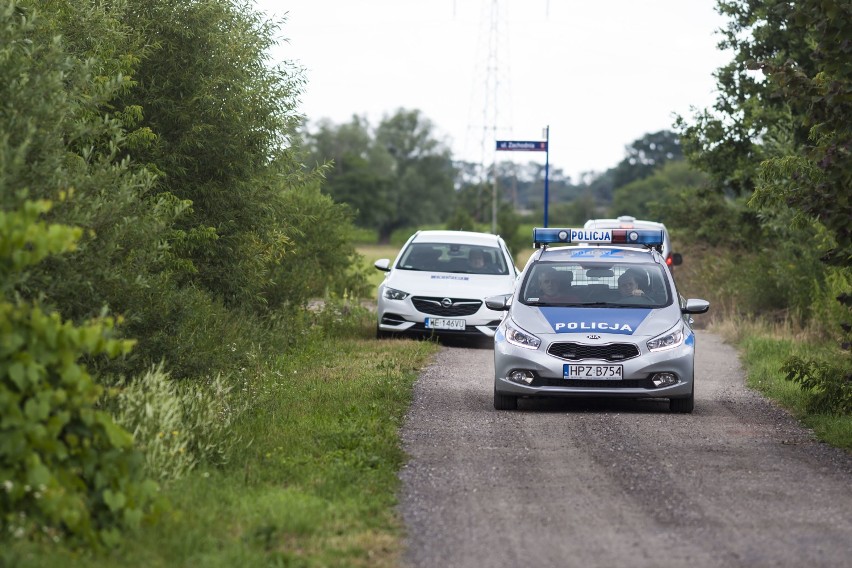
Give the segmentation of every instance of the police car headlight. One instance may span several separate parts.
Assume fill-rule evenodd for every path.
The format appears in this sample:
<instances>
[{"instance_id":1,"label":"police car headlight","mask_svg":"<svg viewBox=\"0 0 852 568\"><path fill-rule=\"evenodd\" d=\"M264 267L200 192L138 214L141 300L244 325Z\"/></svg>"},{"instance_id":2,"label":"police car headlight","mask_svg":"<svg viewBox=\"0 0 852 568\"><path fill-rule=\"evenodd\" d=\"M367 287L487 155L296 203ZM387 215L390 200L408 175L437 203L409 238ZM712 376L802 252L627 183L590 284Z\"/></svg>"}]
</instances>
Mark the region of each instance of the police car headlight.
<instances>
[{"instance_id":1,"label":"police car headlight","mask_svg":"<svg viewBox=\"0 0 852 568\"><path fill-rule=\"evenodd\" d=\"M661 351L671 349L680 346L684 341L683 325L679 322L675 327L664 334L657 337L647 342L648 349L651 351Z\"/></svg>"},{"instance_id":2,"label":"police car headlight","mask_svg":"<svg viewBox=\"0 0 852 568\"><path fill-rule=\"evenodd\" d=\"M535 350L541 345L541 340L535 336L519 329L515 327L510 323L507 323L506 330L506 340L511 344L527 349Z\"/></svg>"},{"instance_id":3,"label":"police car headlight","mask_svg":"<svg viewBox=\"0 0 852 568\"><path fill-rule=\"evenodd\" d=\"M409 294L406 292L391 288L385 288L383 294L386 299L395 300L404 300Z\"/></svg>"}]
</instances>

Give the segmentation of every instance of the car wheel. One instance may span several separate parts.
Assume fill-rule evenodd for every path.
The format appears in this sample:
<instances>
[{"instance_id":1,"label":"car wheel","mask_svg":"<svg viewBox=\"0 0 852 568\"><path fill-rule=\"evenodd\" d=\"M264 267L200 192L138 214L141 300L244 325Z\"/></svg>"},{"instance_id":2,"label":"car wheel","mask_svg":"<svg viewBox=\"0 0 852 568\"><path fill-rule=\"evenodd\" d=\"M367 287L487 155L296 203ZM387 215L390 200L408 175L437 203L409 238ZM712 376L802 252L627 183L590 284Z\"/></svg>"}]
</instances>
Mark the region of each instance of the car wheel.
<instances>
[{"instance_id":1,"label":"car wheel","mask_svg":"<svg viewBox=\"0 0 852 568\"><path fill-rule=\"evenodd\" d=\"M495 387L494 396L494 408L497 410L516 410L518 406L518 397L509 395L504 395L497 392Z\"/></svg>"},{"instance_id":2,"label":"car wheel","mask_svg":"<svg viewBox=\"0 0 852 568\"><path fill-rule=\"evenodd\" d=\"M693 386L693 390L687 397L681 398L673 398L669 400L670 411L678 413L691 413L694 408L694 383Z\"/></svg>"},{"instance_id":3,"label":"car wheel","mask_svg":"<svg viewBox=\"0 0 852 568\"><path fill-rule=\"evenodd\" d=\"M376 330L376 338L379 339L386 339L392 337L393 333L391 332L385 331L380 329L377 323Z\"/></svg>"}]
</instances>

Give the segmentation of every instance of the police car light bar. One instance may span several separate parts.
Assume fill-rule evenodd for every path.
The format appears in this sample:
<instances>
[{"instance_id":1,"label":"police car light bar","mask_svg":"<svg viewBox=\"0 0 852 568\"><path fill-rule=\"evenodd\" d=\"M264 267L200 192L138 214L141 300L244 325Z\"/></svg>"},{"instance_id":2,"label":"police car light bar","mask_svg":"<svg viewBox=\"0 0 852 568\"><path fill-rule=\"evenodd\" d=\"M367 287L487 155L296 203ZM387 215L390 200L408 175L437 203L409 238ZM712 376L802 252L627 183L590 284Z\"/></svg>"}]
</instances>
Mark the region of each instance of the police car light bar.
<instances>
[{"instance_id":1,"label":"police car light bar","mask_svg":"<svg viewBox=\"0 0 852 568\"><path fill-rule=\"evenodd\" d=\"M539 228L533 228L533 240L536 248L544 244L563 243L619 244L642 244L650 247L661 246L663 242L663 230L612 229L584 229L562 228Z\"/></svg>"}]
</instances>

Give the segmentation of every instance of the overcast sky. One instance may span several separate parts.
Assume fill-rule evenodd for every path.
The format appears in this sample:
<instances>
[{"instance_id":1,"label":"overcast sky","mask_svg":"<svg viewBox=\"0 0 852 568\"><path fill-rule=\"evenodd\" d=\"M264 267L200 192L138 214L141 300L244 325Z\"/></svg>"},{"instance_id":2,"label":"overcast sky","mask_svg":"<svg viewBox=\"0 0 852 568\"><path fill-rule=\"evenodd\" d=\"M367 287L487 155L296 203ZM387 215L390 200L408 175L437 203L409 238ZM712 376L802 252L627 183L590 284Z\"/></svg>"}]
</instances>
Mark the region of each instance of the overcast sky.
<instances>
[{"instance_id":1,"label":"overcast sky","mask_svg":"<svg viewBox=\"0 0 852 568\"><path fill-rule=\"evenodd\" d=\"M434 123L436 136L446 141L456 158L485 163L504 159L545 162L544 152L494 152L495 140L543 140L543 128L550 126L549 164L576 178L582 172L603 171L616 165L624 156L624 147L647 133L672 128L674 113L691 116L690 107L708 108L716 98L713 72L731 58L715 47L721 37L715 33L726 21L714 11L714 0L255 0L256 8L276 19L287 18L279 33L284 42L272 53L273 61L290 60L303 67L307 82L299 108L312 122L326 117L336 123L348 122L354 114L367 116L373 126L399 108L419 110Z\"/></svg>"}]
</instances>

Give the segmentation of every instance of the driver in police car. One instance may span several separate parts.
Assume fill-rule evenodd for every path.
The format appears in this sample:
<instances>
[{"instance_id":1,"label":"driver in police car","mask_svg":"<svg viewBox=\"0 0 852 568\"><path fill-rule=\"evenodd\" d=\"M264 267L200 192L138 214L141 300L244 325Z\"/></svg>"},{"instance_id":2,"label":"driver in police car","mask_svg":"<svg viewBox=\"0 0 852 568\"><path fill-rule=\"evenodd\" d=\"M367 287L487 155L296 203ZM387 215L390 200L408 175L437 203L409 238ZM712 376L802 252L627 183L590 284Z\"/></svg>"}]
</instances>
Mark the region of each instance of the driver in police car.
<instances>
[{"instance_id":1,"label":"driver in police car","mask_svg":"<svg viewBox=\"0 0 852 568\"><path fill-rule=\"evenodd\" d=\"M618 278L618 292L623 297L644 297L645 295L644 291L640 288L636 274L628 270Z\"/></svg>"}]
</instances>

